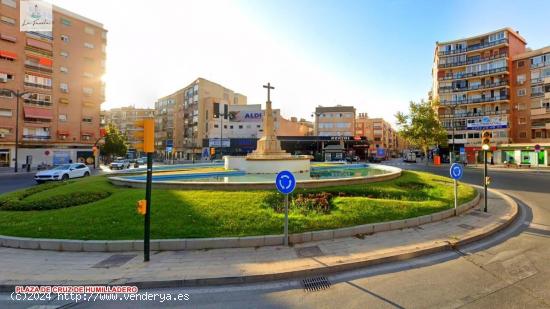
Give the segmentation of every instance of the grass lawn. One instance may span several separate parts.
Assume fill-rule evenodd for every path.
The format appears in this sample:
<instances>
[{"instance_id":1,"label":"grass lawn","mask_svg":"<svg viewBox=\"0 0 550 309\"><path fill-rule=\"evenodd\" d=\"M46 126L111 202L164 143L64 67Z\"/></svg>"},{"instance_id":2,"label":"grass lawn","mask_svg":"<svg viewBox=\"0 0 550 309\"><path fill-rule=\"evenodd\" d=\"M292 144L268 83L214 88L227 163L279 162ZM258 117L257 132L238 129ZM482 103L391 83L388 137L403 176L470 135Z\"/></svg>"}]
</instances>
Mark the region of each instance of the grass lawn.
<instances>
[{"instance_id":1,"label":"grass lawn","mask_svg":"<svg viewBox=\"0 0 550 309\"><path fill-rule=\"evenodd\" d=\"M187 238L260 235L265 234L282 234L284 214L275 211L268 201L279 200L274 191L248 191L172 190L154 190L152 198L151 233L153 239L172 238ZM105 176L96 176L77 180L25 197L25 199L42 199L75 192L106 191L112 193L109 197L89 204L53 210L31 211L10 211L0 210L0 235L52 238L77 239L141 239L143 235L143 217L135 212L136 201L144 198L144 190L117 187L110 184ZM289 228L291 233L341 227L415 217L451 208L453 203L452 180L427 173L404 171L400 178L386 182L305 190L296 190L295 194L330 192L333 196L330 213L305 212L291 207ZM475 197L475 189L462 183L459 187L460 204ZM11 198L23 191L0 195L0 208L2 199Z\"/></svg>"}]
</instances>

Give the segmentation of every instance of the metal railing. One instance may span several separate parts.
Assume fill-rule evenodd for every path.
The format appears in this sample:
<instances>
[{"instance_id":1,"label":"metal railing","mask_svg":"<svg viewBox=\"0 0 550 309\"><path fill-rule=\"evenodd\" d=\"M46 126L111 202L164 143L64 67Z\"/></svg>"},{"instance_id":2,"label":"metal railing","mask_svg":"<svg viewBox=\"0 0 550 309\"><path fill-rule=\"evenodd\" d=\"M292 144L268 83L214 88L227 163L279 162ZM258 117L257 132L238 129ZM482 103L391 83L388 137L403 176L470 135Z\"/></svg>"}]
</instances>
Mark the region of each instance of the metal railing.
<instances>
[{"instance_id":1,"label":"metal railing","mask_svg":"<svg viewBox=\"0 0 550 309\"><path fill-rule=\"evenodd\" d=\"M471 104L488 102L492 102L505 100L509 100L509 95L506 95L502 96L493 97L481 98L470 99L460 100L442 100L441 103L443 105L450 105L467 104Z\"/></svg>"},{"instance_id":2,"label":"metal railing","mask_svg":"<svg viewBox=\"0 0 550 309\"><path fill-rule=\"evenodd\" d=\"M32 140L47 140L51 139L51 136L35 135L23 135L23 139Z\"/></svg>"},{"instance_id":3,"label":"metal railing","mask_svg":"<svg viewBox=\"0 0 550 309\"><path fill-rule=\"evenodd\" d=\"M477 117L495 115L505 115L509 113L508 110L504 110L500 111L493 111L475 112L457 113L453 115L454 114L440 114L439 116L442 118L458 118L473 117Z\"/></svg>"},{"instance_id":4,"label":"metal railing","mask_svg":"<svg viewBox=\"0 0 550 309\"><path fill-rule=\"evenodd\" d=\"M454 62L452 63L438 64L438 68L447 68L466 65L475 64L488 61L507 57L509 55L506 53L502 53L495 56L488 57L484 58L472 59L464 61Z\"/></svg>"},{"instance_id":5,"label":"metal railing","mask_svg":"<svg viewBox=\"0 0 550 309\"><path fill-rule=\"evenodd\" d=\"M25 87L26 86L39 88L51 90L52 88L53 87L49 86L38 84L28 82L24 82Z\"/></svg>"},{"instance_id":6,"label":"metal railing","mask_svg":"<svg viewBox=\"0 0 550 309\"><path fill-rule=\"evenodd\" d=\"M457 49L448 51L444 50L438 52L438 55L450 55L462 53L481 49L494 46L503 44L508 43L508 39L504 38L493 42L489 42L481 44L477 44L471 45L463 49Z\"/></svg>"},{"instance_id":7,"label":"metal railing","mask_svg":"<svg viewBox=\"0 0 550 309\"><path fill-rule=\"evenodd\" d=\"M447 80L462 79L466 78L475 77L493 74L508 71L508 67L507 66L499 68L482 71L467 73L465 72L457 73L451 76L446 76L438 78L438 80Z\"/></svg>"},{"instance_id":8,"label":"metal railing","mask_svg":"<svg viewBox=\"0 0 550 309\"><path fill-rule=\"evenodd\" d=\"M52 68L44 66L27 61L25 61L25 68L31 69L32 70L36 70L42 72L48 73L52 73L53 72Z\"/></svg>"},{"instance_id":9,"label":"metal railing","mask_svg":"<svg viewBox=\"0 0 550 309\"><path fill-rule=\"evenodd\" d=\"M445 86L439 87L439 92L443 93L454 92L474 91L475 90L486 89L490 88L503 87L508 86L508 80L506 80L496 83L491 83L475 85L471 85L467 87L463 88L459 88L450 86Z\"/></svg>"},{"instance_id":10,"label":"metal railing","mask_svg":"<svg viewBox=\"0 0 550 309\"><path fill-rule=\"evenodd\" d=\"M29 105L44 106L52 106L53 103L51 101L37 100L26 99L25 98L24 103Z\"/></svg>"}]
</instances>

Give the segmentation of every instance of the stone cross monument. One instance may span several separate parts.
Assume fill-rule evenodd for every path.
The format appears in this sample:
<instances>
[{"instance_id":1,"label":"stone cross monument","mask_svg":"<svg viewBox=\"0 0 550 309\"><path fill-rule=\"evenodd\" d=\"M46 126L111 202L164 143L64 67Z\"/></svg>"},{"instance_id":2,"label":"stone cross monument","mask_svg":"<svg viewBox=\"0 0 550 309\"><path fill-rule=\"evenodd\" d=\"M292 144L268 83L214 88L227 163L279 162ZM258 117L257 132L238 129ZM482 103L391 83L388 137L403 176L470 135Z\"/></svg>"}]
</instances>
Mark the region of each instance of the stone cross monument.
<instances>
[{"instance_id":1,"label":"stone cross monument","mask_svg":"<svg viewBox=\"0 0 550 309\"><path fill-rule=\"evenodd\" d=\"M270 89L276 89L269 84L262 86L267 89L267 99L265 112L263 122L263 135L258 141L256 150L247 155L247 159L257 160L268 159L280 159L292 157L290 156L292 155L281 149L281 146L275 134L273 116L270 97Z\"/></svg>"}]
</instances>

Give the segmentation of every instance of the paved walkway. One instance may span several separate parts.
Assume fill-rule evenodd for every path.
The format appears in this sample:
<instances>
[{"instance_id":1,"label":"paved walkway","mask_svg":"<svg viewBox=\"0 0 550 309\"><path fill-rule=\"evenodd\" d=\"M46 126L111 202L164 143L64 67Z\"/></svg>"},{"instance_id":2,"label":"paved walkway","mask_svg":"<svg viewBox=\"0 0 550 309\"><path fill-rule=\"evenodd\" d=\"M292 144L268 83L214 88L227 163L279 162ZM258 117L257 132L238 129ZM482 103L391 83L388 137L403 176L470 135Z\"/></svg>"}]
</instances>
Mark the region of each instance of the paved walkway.
<instances>
[{"instance_id":1,"label":"paved walkway","mask_svg":"<svg viewBox=\"0 0 550 309\"><path fill-rule=\"evenodd\" d=\"M414 228L377 233L360 237L343 238L329 241L310 242L290 247L276 246L256 248L216 249L209 250L152 252L150 262L144 264L142 252L110 253L64 252L16 249L0 247L0 289L12 291L13 285L30 284L136 284L142 287L149 287L235 283L310 276L316 274L345 270L388 261L405 259L420 255L449 249L488 235L505 226L517 215L517 205L509 198L491 191L489 195L489 213L479 212L480 204L472 210L460 216Z\"/></svg>"}]
</instances>

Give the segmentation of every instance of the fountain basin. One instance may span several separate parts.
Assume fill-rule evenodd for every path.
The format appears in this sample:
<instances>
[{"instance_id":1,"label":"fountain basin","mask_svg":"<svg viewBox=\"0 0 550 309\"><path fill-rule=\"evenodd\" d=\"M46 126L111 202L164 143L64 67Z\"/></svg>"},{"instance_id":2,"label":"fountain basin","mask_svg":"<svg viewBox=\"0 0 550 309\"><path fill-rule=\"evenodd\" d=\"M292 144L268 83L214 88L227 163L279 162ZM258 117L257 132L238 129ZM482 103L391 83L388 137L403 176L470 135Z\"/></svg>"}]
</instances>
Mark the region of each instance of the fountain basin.
<instances>
[{"instance_id":1,"label":"fountain basin","mask_svg":"<svg viewBox=\"0 0 550 309\"><path fill-rule=\"evenodd\" d=\"M259 157L249 156L246 157L242 156L224 156L225 164L225 169L230 170L239 170L244 171L248 174L276 174L283 170L287 170L293 173L306 173L310 171L310 161L312 157L308 155L292 156L264 155Z\"/></svg>"}]
</instances>

